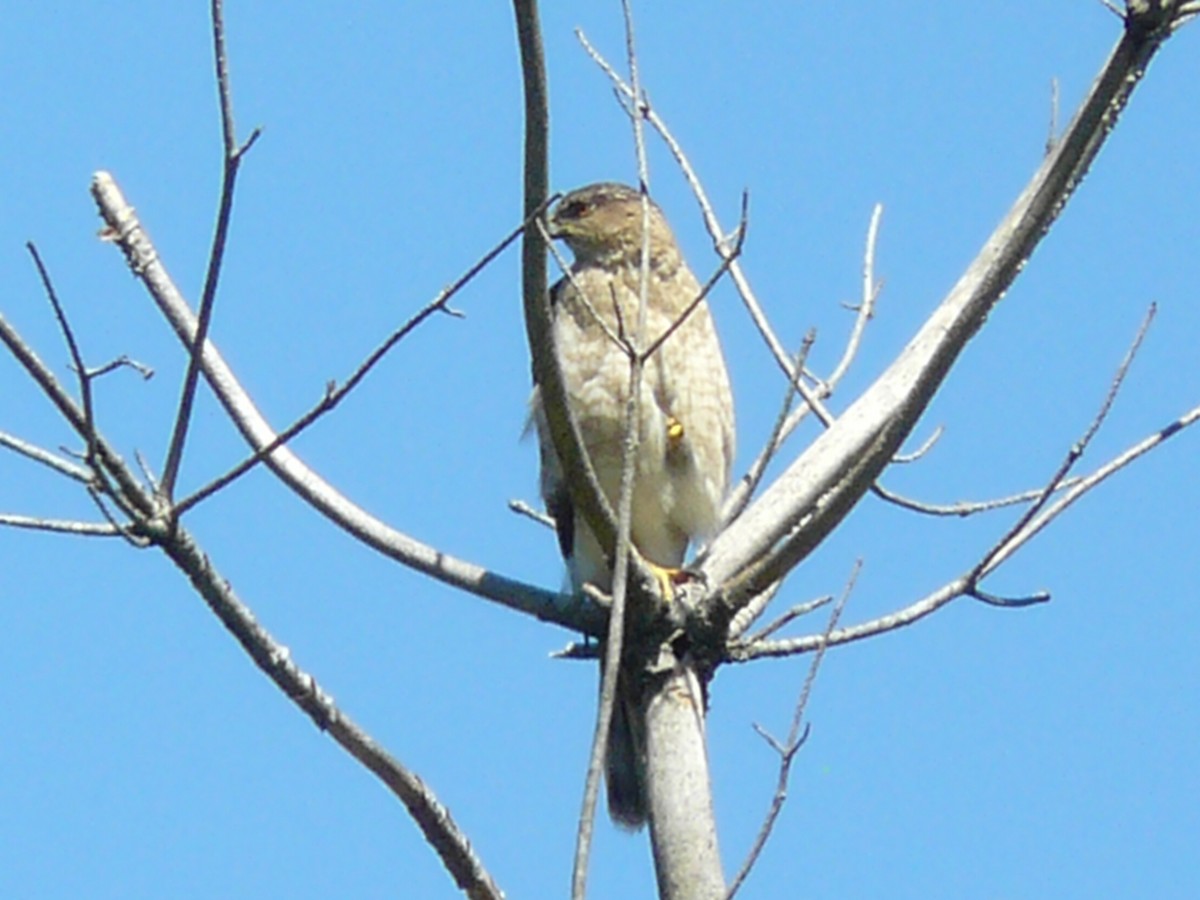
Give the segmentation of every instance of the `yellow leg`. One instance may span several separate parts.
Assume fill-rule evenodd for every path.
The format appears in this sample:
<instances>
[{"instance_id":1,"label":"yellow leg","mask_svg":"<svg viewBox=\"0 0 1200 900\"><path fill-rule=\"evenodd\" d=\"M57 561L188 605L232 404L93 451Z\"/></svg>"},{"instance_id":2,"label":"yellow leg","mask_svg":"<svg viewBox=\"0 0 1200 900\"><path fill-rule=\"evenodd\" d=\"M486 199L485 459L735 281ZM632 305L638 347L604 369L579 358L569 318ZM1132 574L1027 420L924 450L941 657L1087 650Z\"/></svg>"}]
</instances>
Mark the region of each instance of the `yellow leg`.
<instances>
[{"instance_id":1,"label":"yellow leg","mask_svg":"<svg viewBox=\"0 0 1200 900\"><path fill-rule=\"evenodd\" d=\"M662 567L642 557L645 564L658 582L662 597L668 602L673 601L675 586L685 577L682 569L678 568Z\"/></svg>"}]
</instances>

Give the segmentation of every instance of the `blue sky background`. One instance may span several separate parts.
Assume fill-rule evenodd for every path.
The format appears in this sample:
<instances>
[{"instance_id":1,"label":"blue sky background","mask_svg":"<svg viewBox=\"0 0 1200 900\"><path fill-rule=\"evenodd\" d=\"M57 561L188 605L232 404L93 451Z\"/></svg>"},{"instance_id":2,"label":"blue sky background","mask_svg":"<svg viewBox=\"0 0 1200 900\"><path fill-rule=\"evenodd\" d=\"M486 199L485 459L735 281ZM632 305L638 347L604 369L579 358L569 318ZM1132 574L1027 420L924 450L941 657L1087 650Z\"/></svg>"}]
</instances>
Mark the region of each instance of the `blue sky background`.
<instances>
[{"instance_id":1,"label":"blue sky background","mask_svg":"<svg viewBox=\"0 0 1200 900\"><path fill-rule=\"evenodd\" d=\"M795 768L789 803L745 897L1193 897L1199 894L1200 743L1196 434L1184 433L1088 498L989 581L997 593L1054 592L1052 604L1017 612L959 602L908 630L830 653L811 703L812 735ZM0 895L8 897L453 897L457 892L396 801L262 677L163 557L118 543L0 530L0 669L6 725L0 747ZM746 272L788 344L817 327L811 365L826 372L843 349L871 205L886 204L877 264L885 289L857 363L832 405L840 410L886 366L958 276L1038 164L1048 130L1051 79L1059 79L1065 121L1119 34L1116 19L1088 0L1029 5L985 0L970 4L639 4L636 23L645 83L732 228L742 188L752 193ZM227 15L239 130L266 129L244 166L213 335L272 422L285 424L519 221L522 123L514 29L508 4L373 4L229 4ZM443 587L355 544L260 471L194 511L186 522L253 610L347 711L439 792L509 897L565 896L596 692L593 666L548 660L572 635ZM198 295L218 190L220 153L206 3L113 3L10 4L1 36L0 307L62 376L68 360L22 244L37 241L93 364L126 352L158 370L149 383L125 372L104 379L97 403L107 434L126 455L161 462L182 366L179 348L116 252L99 241L87 180L100 167L115 173L184 293ZM999 495L1041 484L1089 422L1150 301L1160 314L1108 423L1082 461L1087 470L1200 402L1198 41L1195 25L1170 42L1066 213L959 364L918 430L948 429L926 460L887 473L891 487L936 502ZM345 405L297 442L297 452L351 498L413 536L509 575L553 587L562 576L552 535L506 510L509 498L536 498L535 447L520 440L529 381L515 252L509 251L457 298L466 320L434 319L400 346ZM1010 512L967 521L929 521L869 499L790 579L782 604L841 589L856 557L865 563L845 621L859 622L910 602L962 572L1011 522ZM552 99L552 184L636 177L629 131L604 79L571 35L577 25L616 62L624 48L618 4L568 2L543 10ZM735 870L769 801L777 763L750 723L783 733L808 659L722 669L712 689L711 750L725 867ZM731 288L712 298L734 380L743 468L767 434L784 386ZM76 487L8 453L0 457L0 511L95 519ZM0 358L0 428L50 447L78 446L12 361ZM593 897L650 896L649 845L601 825L594 850ZM651 184L701 277L715 263L693 202L663 147L651 144ZM203 483L246 451L205 395L182 478L185 490Z\"/></svg>"}]
</instances>

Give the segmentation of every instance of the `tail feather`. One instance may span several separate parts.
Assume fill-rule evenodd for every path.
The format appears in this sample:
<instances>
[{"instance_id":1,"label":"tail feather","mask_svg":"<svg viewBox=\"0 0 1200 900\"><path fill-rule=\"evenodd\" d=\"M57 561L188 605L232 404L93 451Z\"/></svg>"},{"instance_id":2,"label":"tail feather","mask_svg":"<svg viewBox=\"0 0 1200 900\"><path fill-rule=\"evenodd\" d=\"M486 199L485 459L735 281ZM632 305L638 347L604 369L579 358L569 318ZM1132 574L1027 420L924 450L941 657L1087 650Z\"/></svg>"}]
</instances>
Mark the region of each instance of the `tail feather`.
<instances>
[{"instance_id":1,"label":"tail feather","mask_svg":"<svg viewBox=\"0 0 1200 900\"><path fill-rule=\"evenodd\" d=\"M609 815L617 825L628 830L638 830L645 824L648 813L644 781L644 766L637 744L631 716L633 711L619 689L608 736L606 763L606 780Z\"/></svg>"}]
</instances>

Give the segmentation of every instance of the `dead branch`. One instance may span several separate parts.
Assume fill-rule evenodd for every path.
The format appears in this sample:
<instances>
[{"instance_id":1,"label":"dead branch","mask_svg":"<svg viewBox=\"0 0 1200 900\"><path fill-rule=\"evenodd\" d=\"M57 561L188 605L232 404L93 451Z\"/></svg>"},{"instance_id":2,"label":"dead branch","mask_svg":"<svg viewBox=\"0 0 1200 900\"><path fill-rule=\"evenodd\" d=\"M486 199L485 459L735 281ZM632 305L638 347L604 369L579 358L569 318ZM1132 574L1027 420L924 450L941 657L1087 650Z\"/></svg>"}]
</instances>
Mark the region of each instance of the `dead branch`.
<instances>
[{"instance_id":1,"label":"dead branch","mask_svg":"<svg viewBox=\"0 0 1200 900\"><path fill-rule=\"evenodd\" d=\"M1087 171L1149 62L1170 33L1171 16L1159 10L1131 14L1131 21L1053 154L1042 163L1033 179L955 287L889 369L824 433L811 445L746 513L714 541L702 570L711 582L724 587L714 601L713 614L729 619L750 598L788 573L846 516L898 450L958 356L1020 270Z\"/></svg>"},{"instance_id":2,"label":"dead branch","mask_svg":"<svg viewBox=\"0 0 1200 900\"><path fill-rule=\"evenodd\" d=\"M831 612L823 636L823 642L816 651L798 696L787 738L784 742L778 742L756 723L755 728L781 757L775 791L761 827L743 863L725 895L727 900L731 900L748 877L767 842L786 800L791 768L795 758L808 736L809 724L801 728L804 713L822 661L828 646L829 636L836 626L852 592L862 565L859 559L855 564L840 597Z\"/></svg>"}]
</instances>

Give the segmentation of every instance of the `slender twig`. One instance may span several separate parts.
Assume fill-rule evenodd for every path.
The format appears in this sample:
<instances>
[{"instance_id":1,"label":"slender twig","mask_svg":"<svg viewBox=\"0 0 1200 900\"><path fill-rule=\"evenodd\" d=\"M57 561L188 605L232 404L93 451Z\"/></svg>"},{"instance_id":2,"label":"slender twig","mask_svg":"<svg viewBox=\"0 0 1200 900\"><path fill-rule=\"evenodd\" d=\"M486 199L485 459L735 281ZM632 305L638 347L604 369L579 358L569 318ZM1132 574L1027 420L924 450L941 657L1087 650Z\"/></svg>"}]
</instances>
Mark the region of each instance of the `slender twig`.
<instances>
[{"instance_id":1,"label":"slender twig","mask_svg":"<svg viewBox=\"0 0 1200 900\"><path fill-rule=\"evenodd\" d=\"M765 639L796 619L809 614L834 600L833 595L825 595L809 601L795 605L766 626L746 639L751 642L760 641Z\"/></svg>"},{"instance_id":2,"label":"slender twig","mask_svg":"<svg viewBox=\"0 0 1200 900\"><path fill-rule=\"evenodd\" d=\"M727 640L731 642L741 637L749 628L763 613L783 586L783 580L780 580L763 591L738 611L731 621L727 631Z\"/></svg>"},{"instance_id":3,"label":"slender twig","mask_svg":"<svg viewBox=\"0 0 1200 900\"><path fill-rule=\"evenodd\" d=\"M231 218L237 176L243 158L262 132L256 128L242 147L237 145L225 42L222 0L212 0L211 11L214 57L224 149L222 180L215 228L198 313L198 324L183 383L174 426L164 464L161 482L161 496L169 500L173 497L191 419L196 389L201 368L200 357L209 331Z\"/></svg>"},{"instance_id":4,"label":"slender twig","mask_svg":"<svg viewBox=\"0 0 1200 900\"><path fill-rule=\"evenodd\" d=\"M949 504L939 504L920 501L899 494L878 483L871 490L880 498L901 508L927 515L943 517L966 517L1035 500L1043 494L1044 487L1031 489L1007 496L978 501L965 501ZM1056 491L1064 490L1076 484L1082 479L1078 476L1063 479L1057 486Z\"/></svg>"},{"instance_id":5,"label":"slender twig","mask_svg":"<svg viewBox=\"0 0 1200 900\"><path fill-rule=\"evenodd\" d=\"M1005 551L1013 541L1021 535L1047 503L1054 492L1060 487L1063 480L1078 461L1102 425L1116 400L1129 369L1139 350L1157 311L1157 305L1152 303L1148 309L1131 344L1122 360L1100 407L1082 436L1070 449L1054 474L1043 489L1039 497L1028 507L1007 532L980 561L971 574L972 587L988 572L993 571L1002 555L1004 559L1011 555L1011 550Z\"/></svg>"},{"instance_id":6,"label":"slender twig","mask_svg":"<svg viewBox=\"0 0 1200 900\"><path fill-rule=\"evenodd\" d=\"M722 516L722 528L735 520L749 503L766 472L769 465L783 445L786 438L785 431L798 390L797 382L817 336L814 329L809 329L796 355L793 370L797 376L789 382L771 433L759 454L726 501Z\"/></svg>"},{"instance_id":7,"label":"slender twig","mask_svg":"<svg viewBox=\"0 0 1200 900\"><path fill-rule=\"evenodd\" d=\"M1047 156L1053 152L1058 139L1059 101L1059 83L1057 78L1051 78L1050 112L1048 128L1044 151Z\"/></svg>"},{"instance_id":8,"label":"slender twig","mask_svg":"<svg viewBox=\"0 0 1200 900\"><path fill-rule=\"evenodd\" d=\"M47 270L35 245L27 241L26 248L33 260L38 273L73 362L73 368L77 375L85 427L83 436L86 446L85 459L88 465L94 472L97 479L104 480L103 472L96 462L94 443L95 422L90 379L77 341Z\"/></svg>"},{"instance_id":9,"label":"slender twig","mask_svg":"<svg viewBox=\"0 0 1200 900\"><path fill-rule=\"evenodd\" d=\"M587 873L595 819L595 810L620 678L628 584L634 476L639 439L641 387L646 359L641 354L647 323L650 256L650 213L649 178L640 114L631 115L642 208L637 317L629 362L629 393L626 401L621 473L616 514L617 529L609 622L602 669L600 696L578 828L572 875L572 899L581 900L586 896ZM640 84L631 11L628 0L622 0L628 62L635 103L640 99Z\"/></svg>"},{"instance_id":10,"label":"slender twig","mask_svg":"<svg viewBox=\"0 0 1200 900\"><path fill-rule=\"evenodd\" d=\"M587 291L577 278L573 267L566 260L561 251L551 238L542 220L538 218L536 223L546 245L563 275L572 286L577 296L593 321L611 342L628 354L628 341L620 334L621 318L620 306L614 300L613 304L619 327L616 332L608 323L607 319L599 313Z\"/></svg>"},{"instance_id":11,"label":"slender twig","mask_svg":"<svg viewBox=\"0 0 1200 900\"><path fill-rule=\"evenodd\" d=\"M897 453L893 455L892 464L897 465L907 465L918 461L930 451L944 433L943 425L938 425L927 439L915 449L907 453Z\"/></svg>"},{"instance_id":12,"label":"slender twig","mask_svg":"<svg viewBox=\"0 0 1200 900\"><path fill-rule=\"evenodd\" d=\"M122 355L100 366L91 368L87 372L89 378L97 378L122 368L130 368L139 373L144 380L148 380L154 376L154 369L125 355Z\"/></svg>"},{"instance_id":13,"label":"slender twig","mask_svg":"<svg viewBox=\"0 0 1200 900\"><path fill-rule=\"evenodd\" d=\"M303 415L282 431L272 440L226 472L174 505L174 514L178 516L226 486L267 458L277 449L295 437L337 406L366 376L387 353L410 333L435 313L440 312L455 316L460 315L448 306L450 300L485 267L522 234L527 225L544 210L544 205L527 218L481 258L380 344L340 386L330 383L321 399Z\"/></svg>"},{"instance_id":14,"label":"slender twig","mask_svg":"<svg viewBox=\"0 0 1200 900\"><path fill-rule=\"evenodd\" d=\"M882 286L875 274L875 263L879 230L884 209L882 203L876 203L872 210L868 225L863 255L861 292L859 301L851 308L857 313L842 356L835 368L825 380L825 385L829 392L840 383L859 351L867 325L873 317Z\"/></svg>"},{"instance_id":15,"label":"slender twig","mask_svg":"<svg viewBox=\"0 0 1200 900\"><path fill-rule=\"evenodd\" d=\"M508 502L508 507L510 511L516 514L529 519L539 524L552 529L555 527L555 521L553 517L546 513L535 508L525 501L517 499L513 499Z\"/></svg>"},{"instance_id":16,"label":"slender twig","mask_svg":"<svg viewBox=\"0 0 1200 900\"><path fill-rule=\"evenodd\" d=\"M721 278L742 253L748 225L748 194L743 192L741 214L733 246L728 254L724 256L717 268L707 280L698 293L659 335L640 352L644 360L648 360L678 328L682 326L705 299Z\"/></svg>"},{"instance_id":17,"label":"slender twig","mask_svg":"<svg viewBox=\"0 0 1200 900\"><path fill-rule=\"evenodd\" d=\"M745 881L765 846L786 800L791 767L796 756L809 735L809 725L802 726L803 716L822 661L829 644L829 637L835 628L849 598L862 566L861 559L855 563L843 591L832 610L820 645L811 663L799 694L786 741L781 744L756 725L756 729L781 756L775 791L761 827L745 860L730 885L725 900L731 900Z\"/></svg>"},{"instance_id":18,"label":"slender twig","mask_svg":"<svg viewBox=\"0 0 1200 900\"><path fill-rule=\"evenodd\" d=\"M24 529L63 533L84 536L97 536L114 537L120 535L120 530L111 524L105 524L68 520L51 519L11 514L0 514L0 525Z\"/></svg>"},{"instance_id":19,"label":"slender twig","mask_svg":"<svg viewBox=\"0 0 1200 900\"><path fill-rule=\"evenodd\" d=\"M93 480L93 474L90 470L56 456L49 451L4 432L0 432L0 445L12 450L36 462L49 467L59 473L84 484L90 484Z\"/></svg>"}]
</instances>

